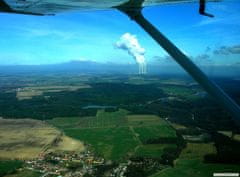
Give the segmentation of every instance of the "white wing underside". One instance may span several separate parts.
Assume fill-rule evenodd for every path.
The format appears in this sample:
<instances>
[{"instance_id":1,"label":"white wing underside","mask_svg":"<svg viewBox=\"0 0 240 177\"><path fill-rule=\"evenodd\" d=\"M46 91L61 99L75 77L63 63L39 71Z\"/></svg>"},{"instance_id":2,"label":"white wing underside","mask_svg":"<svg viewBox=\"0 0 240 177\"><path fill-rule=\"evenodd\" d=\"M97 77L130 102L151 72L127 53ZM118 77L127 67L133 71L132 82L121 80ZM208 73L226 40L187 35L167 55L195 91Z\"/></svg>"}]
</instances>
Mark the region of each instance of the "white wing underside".
<instances>
[{"instance_id":1,"label":"white wing underside","mask_svg":"<svg viewBox=\"0 0 240 177\"><path fill-rule=\"evenodd\" d=\"M4 1L11 9L15 11L19 11L29 13L49 14L53 14L58 13L69 11L76 11L97 10L104 10L111 9L112 7L120 5L128 1L129 0L0 0L0 1ZM197 2L200 0L145 0L143 4L144 7L147 6L159 5L173 3L182 3ZM211 1L218 1L216 0L208 0Z\"/></svg>"}]
</instances>

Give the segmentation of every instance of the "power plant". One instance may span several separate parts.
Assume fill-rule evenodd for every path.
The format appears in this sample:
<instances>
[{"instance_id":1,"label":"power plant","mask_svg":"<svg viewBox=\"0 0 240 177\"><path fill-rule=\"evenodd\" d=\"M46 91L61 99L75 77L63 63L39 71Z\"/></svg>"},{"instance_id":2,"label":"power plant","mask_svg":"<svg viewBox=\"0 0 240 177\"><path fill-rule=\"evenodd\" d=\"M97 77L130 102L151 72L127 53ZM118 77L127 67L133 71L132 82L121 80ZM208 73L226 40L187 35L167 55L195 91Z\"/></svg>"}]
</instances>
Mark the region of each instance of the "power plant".
<instances>
[{"instance_id":1,"label":"power plant","mask_svg":"<svg viewBox=\"0 0 240 177\"><path fill-rule=\"evenodd\" d=\"M145 62L141 63L138 63L138 68L139 66L138 70L139 68L138 74L143 75L141 74L146 74L147 72L147 66Z\"/></svg>"},{"instance_id":2,"label":"power plant","mask_svg":"<svg viewBox=\"0 0 240 177\"><path fill-rule=\"evenodd\" d=\"M129 33L126 33L121 36L119 41L116 42L115 47L119 49L125 50L127 51L129 55L133 56L134 59L138 65L138 74L146 74L147 72L147 66L144 54L145 54L145 49L142 47L140 45L136 36Z\"/></svg>"}]
</instances>

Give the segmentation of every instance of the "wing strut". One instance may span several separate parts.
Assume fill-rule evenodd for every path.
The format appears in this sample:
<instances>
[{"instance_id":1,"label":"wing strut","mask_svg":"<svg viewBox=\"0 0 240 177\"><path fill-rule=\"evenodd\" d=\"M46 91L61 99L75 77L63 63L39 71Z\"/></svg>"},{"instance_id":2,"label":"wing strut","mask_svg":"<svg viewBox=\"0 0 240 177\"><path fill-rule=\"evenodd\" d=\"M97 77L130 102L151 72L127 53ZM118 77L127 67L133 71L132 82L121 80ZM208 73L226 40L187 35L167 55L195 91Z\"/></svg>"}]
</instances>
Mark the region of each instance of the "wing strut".
<instances>
[{"instance_id":1,"label":"wing strut","mask_svg":"<svg viewBox=\"0 0 240 177\"><path fill-rule=\"evenodd\" d=\"M206 13L205 8L206 4L206 0L199 0L199 13L202 15L210 17L214 17L212 14Z\"/></svg>"},{"instance_id":2,"label":"wing strut","mask_svg":"<svg viewBox=\"0 0 240 177\"><path fill-rule=\"evenodd\" d=\"M130 17L134 21L142 27L163 49L165 49L168 54L192 76L210 95L222 106L227 110L228 110L232 117L235 123L240 127L240 107L218 86L205 75L189 58L168 39L155 27L147 20L144 17L141 12L142 10L142 4L144 0L129 0L128 2L114 8L116 8Z\"/></svg>"}]
</instances>

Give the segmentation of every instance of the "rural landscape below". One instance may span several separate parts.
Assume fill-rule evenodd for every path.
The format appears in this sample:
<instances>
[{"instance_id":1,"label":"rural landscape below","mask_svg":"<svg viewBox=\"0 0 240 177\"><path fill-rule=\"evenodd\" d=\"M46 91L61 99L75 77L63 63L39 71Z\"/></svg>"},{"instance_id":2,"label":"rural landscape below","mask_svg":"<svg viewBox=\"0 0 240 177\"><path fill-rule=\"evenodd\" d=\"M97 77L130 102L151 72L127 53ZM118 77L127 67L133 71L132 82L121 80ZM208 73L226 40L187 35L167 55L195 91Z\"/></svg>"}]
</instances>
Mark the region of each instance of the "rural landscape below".
<instances>
[{"instance_id":1,"label":"rural landscape below","mask_svg":"<svg viewBox=\"0 0 240 177\"><path fill-rule=\"evenodd\" d=\"M177 177L181 176L192 177L209 177L218 172L239 172L240 156L240 133L227 112L218 106L217 102L208 95L199 85L186 75L122 74L100 73L102 74L67 72L32 72L26 71L22 73L3 72L0 77L0 176L9 177L71 176L98 177L104 176L117 177ZM240 80L221 77L212 78L239 103L240 99L239 89Z\"/></svg>"}]
</instances>

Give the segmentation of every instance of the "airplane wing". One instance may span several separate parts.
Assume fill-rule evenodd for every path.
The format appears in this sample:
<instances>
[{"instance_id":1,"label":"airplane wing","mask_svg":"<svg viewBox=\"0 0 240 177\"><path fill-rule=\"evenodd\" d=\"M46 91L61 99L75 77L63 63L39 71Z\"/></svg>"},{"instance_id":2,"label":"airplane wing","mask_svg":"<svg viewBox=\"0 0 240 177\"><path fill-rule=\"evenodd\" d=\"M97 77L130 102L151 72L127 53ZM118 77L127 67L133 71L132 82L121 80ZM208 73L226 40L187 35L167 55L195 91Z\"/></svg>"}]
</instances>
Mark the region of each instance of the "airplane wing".
<instances>
[{"instance_id":1,"label":"airplane wing","mask_svg":"<svg viewBox=\"0 0 240 177\"><path fill-rule=\"evenodd\" d=\"M69 11L76 11L97 10L103 10L110 9L114 7L118 6L127 2L129 0L0 0L0 12L13 13L27 14L38 15L46 15L59 13ZM142 5L143 7L150 6L166 4L171 3L180 3L199 2L199 0L144 0L143 4ZM207 0L210 1L220 1L218 0Z\"/></svg>"}]
</instances>

